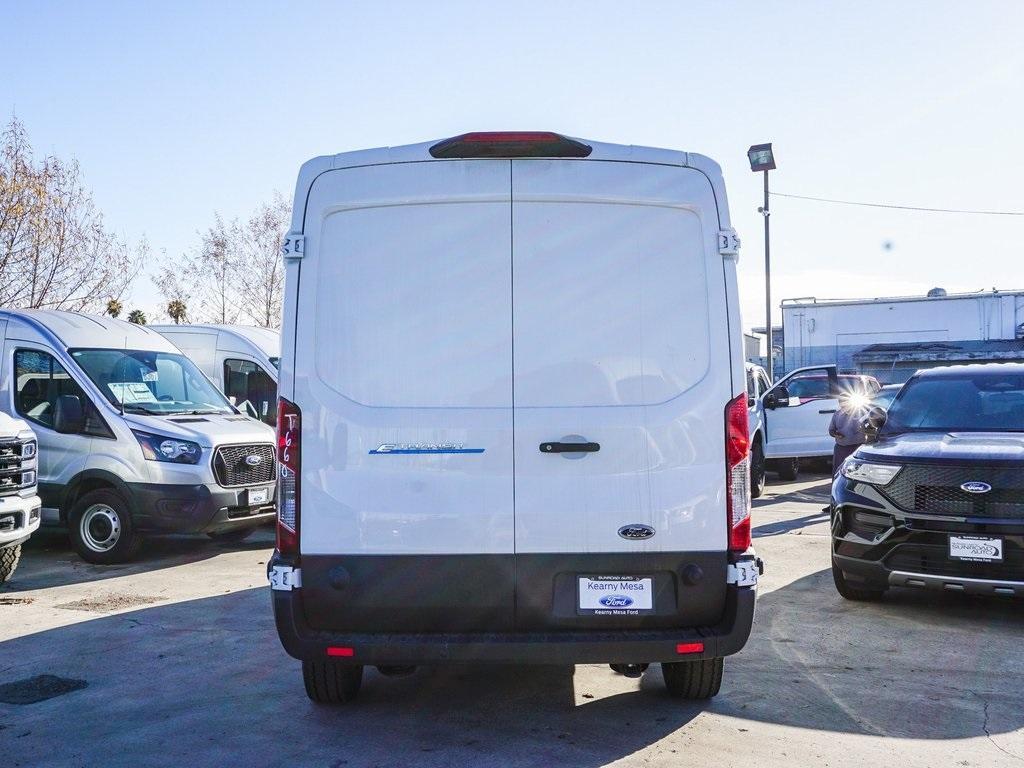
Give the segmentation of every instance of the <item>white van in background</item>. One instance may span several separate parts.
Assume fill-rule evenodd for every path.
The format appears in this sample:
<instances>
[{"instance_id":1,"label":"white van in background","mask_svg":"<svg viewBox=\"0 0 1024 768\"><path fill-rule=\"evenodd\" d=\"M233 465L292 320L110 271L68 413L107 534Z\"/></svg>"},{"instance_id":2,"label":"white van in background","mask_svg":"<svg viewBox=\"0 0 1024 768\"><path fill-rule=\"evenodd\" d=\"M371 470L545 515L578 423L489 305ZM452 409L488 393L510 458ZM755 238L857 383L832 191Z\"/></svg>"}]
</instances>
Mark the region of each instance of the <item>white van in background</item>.
<instances>
[{"instance_id":1,"label":"white van in background","mask_svg":"<svg viewBox=\"0 0 1024 768\"><path fill-rule=\"evenodd\" d=\"M751 546L747 411L736 278L736 249L720 167L703 156L675 151L585 142L549 133L469 134L444 141L315 158L299 171L291 233L285 238L286 288L280 385L278 546L269 568L277 627L286 651L302 661L306 692L316 702L346 702L358 692L364 664L392 674L414 665L449 662L608 663L634 676L658 661L670 693L687 698L713 697L720 688L724 657L742 649L751 628L758 568Z\"/></svg>"},{"instance_id":2,"label":"white van in background","mask_svg":"<svg viewBox=\"0 0 1024 768\"><path fill-rule=\"evenodd\" d=\"M274 434L269 427L239 413L188 358L163 336L142 326L107 318L60 311L0 310L0 409L31 424L38 438L39 488L44 522L67 523L75 549L90 563L124 562L135 554L144 536L160 533L202 533L234 542L274 515L275 461Z\"/></svg>"},{"instance_id":3,"label":"white van in background","mask_svg":"<svg viewBox=\"0 0 1024 768\"><path fill-rule=\"evenodd\" d=\"M170 340L208 376L236 407L272 426L276 425L278 367L280 351L280 333L275 330L256 326L201 324L181 324L177 325L152 325L148 326Z\"/></svg>"}]
</instances>

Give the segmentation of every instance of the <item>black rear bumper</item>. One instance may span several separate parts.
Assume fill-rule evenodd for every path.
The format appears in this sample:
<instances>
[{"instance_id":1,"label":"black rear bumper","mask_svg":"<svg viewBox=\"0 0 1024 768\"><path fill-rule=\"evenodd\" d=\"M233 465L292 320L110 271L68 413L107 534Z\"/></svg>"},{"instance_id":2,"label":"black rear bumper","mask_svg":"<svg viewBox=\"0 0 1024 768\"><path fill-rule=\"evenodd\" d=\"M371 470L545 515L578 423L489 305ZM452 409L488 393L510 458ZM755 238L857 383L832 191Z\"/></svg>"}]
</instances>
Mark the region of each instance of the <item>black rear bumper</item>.
<instances>
[{"instance_id":1,"label":"black rear bumper","mask_svg":"<svg viewBox=\"0 0 1024 768\"><path fill-rule=\"evenodd\" d=\"M354 664L375 665L405 665L471 662L542 664L613 663L652 663L727 656L742 650L749 636L753 620L756 594L755 588L728 585L720 594L719 601L713 608L716 621L694 626L664 627L600 627L557 630L477 632L418 632L400 631L378 632L315 629L309 625L304 604L305 586L291 591L271 591L277 631L286 652L298 659L327 659L327 647L352 648L352 656L343 660ZM677 645L703 643L703 651L680 655ZM270 567L280 562L276 553Z\"/></svg>"}]
</instances>

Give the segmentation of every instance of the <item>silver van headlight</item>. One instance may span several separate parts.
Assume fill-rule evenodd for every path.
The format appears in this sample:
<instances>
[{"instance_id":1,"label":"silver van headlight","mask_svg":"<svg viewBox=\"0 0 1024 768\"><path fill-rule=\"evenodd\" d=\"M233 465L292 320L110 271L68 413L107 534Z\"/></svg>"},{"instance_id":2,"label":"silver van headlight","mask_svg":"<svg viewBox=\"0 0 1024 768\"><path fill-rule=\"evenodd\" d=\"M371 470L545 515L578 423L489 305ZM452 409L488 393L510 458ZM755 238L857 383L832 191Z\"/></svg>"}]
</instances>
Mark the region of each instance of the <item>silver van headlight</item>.
<instances>
[{"instance_id":1,"label":"silver van headlight","mask_svg":"<svg viewBox=\"0 0 1024 768\"><path fill-rule=\"evenodd\" d=\"M200 445L195 442L132 430L142 449L144 456L147 460L175 463L190 464L197 464L201 458L202 450Z\"/></svg>"},{"instance_id":2,"label":"silver van headlight","mask_svg":"<svg viewBox=\"0 0 1024 768\"><path fill-rule=\"evenodd\" d=\"M885 486L896 476L902 467L901 465L894 465L875 463L853 458L849 458L843 463L840 470L844 477L853 480L879 486Z\"/></svg>"}]
</instances>

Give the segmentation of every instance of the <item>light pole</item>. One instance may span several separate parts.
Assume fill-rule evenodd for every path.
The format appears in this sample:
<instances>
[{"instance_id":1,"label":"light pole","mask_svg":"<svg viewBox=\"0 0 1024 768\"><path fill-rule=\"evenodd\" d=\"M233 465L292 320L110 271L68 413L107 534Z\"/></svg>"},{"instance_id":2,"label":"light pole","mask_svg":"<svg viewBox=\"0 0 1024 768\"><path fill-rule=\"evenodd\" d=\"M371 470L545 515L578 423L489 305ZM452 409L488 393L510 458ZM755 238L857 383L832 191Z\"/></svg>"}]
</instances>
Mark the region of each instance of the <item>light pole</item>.
<instances>
[{"instance_id":1,"label":"light pole","mask_svg":"<svg viewBox=\"0 0 1024 768\"><path fill-rule=\"evenodd\" d=\"M773 347L771 290L770 271L770 239L769 222L770 218L769 201L769 171L776 168L771 143L752 145L747 152L752 172L763 171L764 189L764 205L758 209L764 218L765 286L767 358L767 371L770 382L774 382Z\"/></svg>"}]
</instances>

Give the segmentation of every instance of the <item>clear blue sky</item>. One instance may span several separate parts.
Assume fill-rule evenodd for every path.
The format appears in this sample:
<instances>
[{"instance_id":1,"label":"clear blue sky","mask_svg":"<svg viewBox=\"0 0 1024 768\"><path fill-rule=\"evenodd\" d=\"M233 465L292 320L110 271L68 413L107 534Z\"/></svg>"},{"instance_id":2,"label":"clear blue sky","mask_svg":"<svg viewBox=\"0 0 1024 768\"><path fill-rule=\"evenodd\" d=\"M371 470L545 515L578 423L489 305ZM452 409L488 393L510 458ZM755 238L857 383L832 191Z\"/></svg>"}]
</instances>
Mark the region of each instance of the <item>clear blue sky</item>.
<instances>
[{"instance_id":1,"label":"clear blue sky","mask_svg":"<svg viewBox=\"0 0 1024 768\"><path fill-rule=\"evenodd\" d=\"M745 241L740 268L745 327L763 323L761 180L746 166L746 147L773 140L779 162L772 188L798 194L932 206L1024 210L1024 3L1020 2L624 2L346 2L92 3L0 0L0 112L23 120L38 151L76 157L110 225L131 239L145 235L155 250L186 251L215 212L242 216L277 189L290 196L300 162L314 155L444 137L470 130L547 129L598 140L671 147L710 155L724 167L735 225ZM979 217L881 211L778 199L772 202L774 297L876 295L922 291L934 285L963 290L1024 287L1024 217ZM147 277L141 277L127 304L152 310L158 299Z\"/></svg>"}]
</instances>

